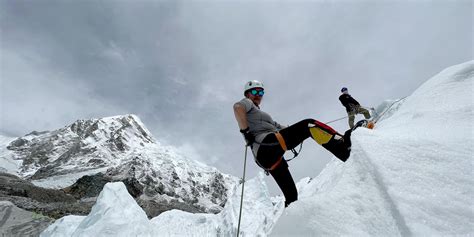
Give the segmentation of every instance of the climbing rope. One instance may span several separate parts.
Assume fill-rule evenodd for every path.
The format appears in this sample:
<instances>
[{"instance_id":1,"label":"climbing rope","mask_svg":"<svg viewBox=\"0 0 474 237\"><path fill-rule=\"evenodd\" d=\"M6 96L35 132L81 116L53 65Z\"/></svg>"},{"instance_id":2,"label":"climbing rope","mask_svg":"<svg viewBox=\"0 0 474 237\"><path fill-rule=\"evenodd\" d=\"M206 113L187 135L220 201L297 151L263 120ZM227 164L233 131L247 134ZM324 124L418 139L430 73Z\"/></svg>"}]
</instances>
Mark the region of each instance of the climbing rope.
<instances>
[{"instance_id":1,"label":"climbing rope","mask_svg":"<svg viewBox=\"0 0 474 237\"><path fill-rule=\"evenodd\" d=\"M350 116L345 116L334 120L328 121L330 122L325 122L325 124L327 124L342 120L343 119L347 118Z\"/></svg>"},{"instance_id":2,"label":"climbing rope","mask_svg":"<svg viewBox=\"0 0 474 237\"><path fill-rule=\"evenodd\" d=\"M375 109L375 108L363 106L360 107L368 110L372 110L375 114L374 117L376 118L375 121L376 122L396 103L406 98L408 96L405 96L393 102L392 103L392 104L379 115ZM336 119L325 123L327 124L331 123L345 119L349 117L349 115L343 117Z\"/></svg>"},{"instance_id":3,"label":"climbing rope","mask_svg":"<svg viewBox=\"0 0 474 237\"><path fill-rule=\"evenodd\" d=\"M396 103L400 102L400 101L405 99L408 96L404 96L406 97L403 97L393 102L392 103L392 104L379 115L378 115L374 121L374 122L378 122L378 120L380 120L385 113L390 110L392 106Z\"/></svg>"}]
</instances>

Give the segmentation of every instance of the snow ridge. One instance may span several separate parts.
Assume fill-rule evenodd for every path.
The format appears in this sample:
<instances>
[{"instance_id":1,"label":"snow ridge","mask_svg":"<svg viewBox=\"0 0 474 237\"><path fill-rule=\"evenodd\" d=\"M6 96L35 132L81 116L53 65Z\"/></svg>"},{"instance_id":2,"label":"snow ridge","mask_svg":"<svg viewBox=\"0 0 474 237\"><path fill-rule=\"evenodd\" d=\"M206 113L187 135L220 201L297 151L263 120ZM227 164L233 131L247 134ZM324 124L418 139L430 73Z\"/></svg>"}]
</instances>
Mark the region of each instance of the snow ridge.
<instances>
[{"instance_id":1,"label":"snow ridge","mask_svg":"<svg viewBox=\"0 0 474 237\"><path fill-rule=\"evenodd\" d=\"M335 160L316 178L301 184L299 201L287 208L272 231L272 235L330 235L395 236L418 235L428 236L449 235L472 235L474 231L472 221L474 217L474 182L472 178L474 146L474 111L474 104L472 98L474 75L474 61L464 63L448 68L426 82L412 94L394 105L377 124L375 130L357 129L352 135L353 146L350 159L344 164ZM387 107L389 101L379 107Z\"/></svg>"}]
</instances>

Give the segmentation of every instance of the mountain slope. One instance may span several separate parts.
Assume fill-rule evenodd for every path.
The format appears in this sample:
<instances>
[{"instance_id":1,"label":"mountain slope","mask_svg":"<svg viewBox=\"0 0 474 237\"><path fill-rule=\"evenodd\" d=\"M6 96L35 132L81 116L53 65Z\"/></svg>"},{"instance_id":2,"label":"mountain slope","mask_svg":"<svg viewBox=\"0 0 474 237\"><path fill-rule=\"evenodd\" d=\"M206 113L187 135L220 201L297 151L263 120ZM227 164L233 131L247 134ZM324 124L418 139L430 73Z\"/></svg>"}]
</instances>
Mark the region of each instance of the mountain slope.
<instances>
[{"instance_id":1,"label":"mountain slope","mask_svg":"<svg viewBox=\"0 0 474 237\"><path fill-rule=\"evenodd\" d=\"M41 187L62 189L71 186L65 190L92 190L85 185L103 186L93 188L100 190L107 181L122 181L126 183L132 183L137 189L138 198L142 207L146 207L148 216L155 216L166 210L173 209L179 209L194 212L207 212L216 213L221 211L232 188L237 183L237 178L221 173L217 169L187 158L182 155L173 147L161 145L151 134L136 115L124 115L97 119L79 120L70 125L54 131L34 132L14 140L4 139L7 143L0 146L0 155L2 164L8 164L6 171L20 176ZM78 196L80 198L96 197L90 193ZM98 180L101 182L92 182L87 180Z\"/></svg>"},{"instance_id":2,"label":"mountain slope","mask_svg":"<svg viewBox=\"0 0 474 237\"><path fill-rule=\"evenodd\" d=\"M473 126L474 116L474 103L472 99L474 74L474 61L466 63L448 68L425 83L410 96L401 102L378 123L375 130L359 129L353 133L353 148L350 160L345 164L334 161L316 178L308 183L301 183L300 200L288 208L271 233L276 236L297 234L308 235L362 235L385 236L428 235L465 235L474 233L473 221L474 217L474 182L472 178L474 146Z\"/></svg>"}]
</instances>

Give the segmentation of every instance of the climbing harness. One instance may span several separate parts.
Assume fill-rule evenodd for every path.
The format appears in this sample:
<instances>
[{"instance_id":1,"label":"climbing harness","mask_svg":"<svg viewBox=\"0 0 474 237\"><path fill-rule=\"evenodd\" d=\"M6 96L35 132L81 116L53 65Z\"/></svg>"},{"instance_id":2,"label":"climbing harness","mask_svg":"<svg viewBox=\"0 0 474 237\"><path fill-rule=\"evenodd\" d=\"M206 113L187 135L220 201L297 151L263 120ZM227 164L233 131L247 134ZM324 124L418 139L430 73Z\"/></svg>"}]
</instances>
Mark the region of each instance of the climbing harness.
<instances>
[{"instance_id":1,"label":"climbing harness","mask_svg":"<svg viewBox=\"0 0 474 237\"><path fill-rule=\"evenodd\" d=\"M278 141L279 142L269 143L265 143L253 142L260 145L261 146L271 146L280 145L284 151L288 151L286 144L286 143L282 135L278 132L274 133ZM266 168L261 165L255 157L255 161L259 167L263 169L265 174L268 176L272 170L276 169L280 163L281 163L284 158L282 155L270 168ZM302 149L303 142L302 142L298 151L297 152L295 148L289 150L293 152L293 157L289 159L284 159L288 162L294 159L298 156Z\"/></svg>"},{"instance_id":2,"label":"climbing harness","mask_svg":"<svg viewBox=\"0 0 474 237\"><path fill-rule=\"evenodd\" d=\"M294 156L292 158L285 160L288 162L294 159L298 156L302 149L303 141L301 144L300 142L300 147L298 151L295 150L297 149L291 149L292 152Z\"/></svg>"},{"instance_id":3,"label":"climbing harness","mask_svg":"<svg viewBox=\"0 0 474 237\"><path fill-rule=\"evenodd\" d=\"M282 135L278 132L276 132L275 135L279 143L284 151L288 150L287 149L286 143Z\"/></svg>"},{"instance_id":4,"label":"climbing harness","mask_svg":"<svg viewBox=\"0 0 474 237\"><path fill-rule=\"evenodd\" d=\"M241 180L242 185L241 198L240 204L239 217L238 222L237 237L239 236L240 230L241 219L242 211L243 202L244 190L245 179L246 171L246 167L247 151L248 146L245 146L245 154L244 161L243 176Z\"/></svg>"}]
</instances>

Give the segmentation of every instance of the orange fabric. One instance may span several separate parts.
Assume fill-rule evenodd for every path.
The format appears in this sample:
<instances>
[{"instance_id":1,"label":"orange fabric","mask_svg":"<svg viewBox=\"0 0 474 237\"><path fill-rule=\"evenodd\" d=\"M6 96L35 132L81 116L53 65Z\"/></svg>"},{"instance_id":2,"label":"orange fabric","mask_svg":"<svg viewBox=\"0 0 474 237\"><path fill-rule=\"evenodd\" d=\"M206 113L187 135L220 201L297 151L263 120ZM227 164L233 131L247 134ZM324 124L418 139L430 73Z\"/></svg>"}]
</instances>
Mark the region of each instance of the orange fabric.
<instances>
[{"instance_id":1,"label":"orange fabric","mask_svg":"<svg viewBox=\"0 0 474 237\"><path fill-rule=\"evenodd\" d=\"M273 170L280 164L283 159L283 157L280 157L280 158L276 163L271 166L269 170Z\"/></svg>"},{"instance_id":2,"label":"orange fabric","mask_svg":"<svg viewBox=\"0 0 474 237\"><path fill-rule=\"evenodd\" d=\"M278 132L275 133L277 139L279 142L284 151L287 151L287 147L284 139L280 133Z\"/></svg>"},{"instance_id":3,"label":"orange fabric","mask_svg":"<svg viewBox=\"0 0 474 237\"><path fill-rule=\"evenodd\" d=\"M369 121L367 125L367 128L372 129L373 129L375 124L373 123L375 122Z\"/></svg>"},{"instance_id":4,"label":"orange fabric","mask_svg":"<svg viewBox=\"0 0 474 237\"><path fill-rule=\"evenodd\" d=\"M275 135L279 143L284 151L288 150L287 149L286 143L282 135L278 132L276 132ZM283 159L283 157L280 157L280 159L268 169L271 171L275 169L281 163Z\"/></svg>"}]
</instances>

